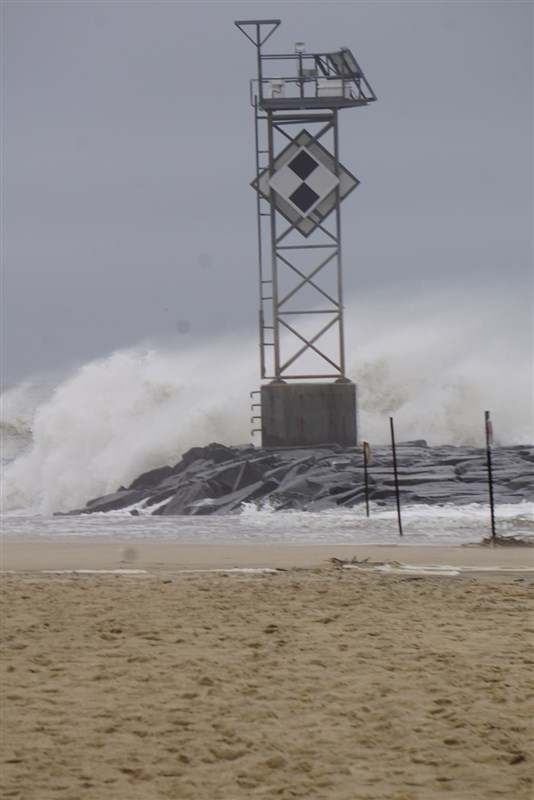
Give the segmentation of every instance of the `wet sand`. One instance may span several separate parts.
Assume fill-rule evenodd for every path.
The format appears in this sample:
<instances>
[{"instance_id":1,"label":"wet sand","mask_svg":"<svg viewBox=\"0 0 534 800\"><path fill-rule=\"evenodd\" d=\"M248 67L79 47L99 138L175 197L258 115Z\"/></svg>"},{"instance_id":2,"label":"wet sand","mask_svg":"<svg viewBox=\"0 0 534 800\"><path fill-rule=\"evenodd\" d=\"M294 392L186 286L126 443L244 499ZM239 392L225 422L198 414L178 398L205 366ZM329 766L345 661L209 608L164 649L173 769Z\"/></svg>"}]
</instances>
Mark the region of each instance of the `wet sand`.
<instances>
[{"instance_id":1,"label":"wet sand","mask_svg":"<svg viewBox=\"0 0 534 800\"><path fill-rule=\"evenodd\" d=\"M232 567L277 567L282 568L326 566L331 558L369 560L373 562L398 561L413 564L429 564L478 566L484 571L493 568L499 571L527 566L534 568L534 548L512 547L452 546L388 544L384 545L261 545L251 544L205 545L185 544L142 539L114 540L84 537L22 542L6 539L0 545L0 562L2 570L84 569L101 569L142 568L156 571L167 570L227 568Z\"/></svg>"},{"instance_id":2,"label":"wet sand","mask_svg":"<svg viewBox=\"0 0 534 800\"><path fill-rule=\"evenodd\" d=\"M187 546L160 543L56 542L4 543L2 562L2 798L77 800L187 798L193 800L239 800L246 798L326 798L334 800L532 799L534 683L532 572L514 570L532 565L532 550L521 548ZM372 572L372 561L478 567L455 576ZM274 572L188 572L184 570L272 567ZM368 568L343 569L328 560L355 557ZM54 572L74 569L116 570L120 572Z\"/></svg>"}]
</instances>

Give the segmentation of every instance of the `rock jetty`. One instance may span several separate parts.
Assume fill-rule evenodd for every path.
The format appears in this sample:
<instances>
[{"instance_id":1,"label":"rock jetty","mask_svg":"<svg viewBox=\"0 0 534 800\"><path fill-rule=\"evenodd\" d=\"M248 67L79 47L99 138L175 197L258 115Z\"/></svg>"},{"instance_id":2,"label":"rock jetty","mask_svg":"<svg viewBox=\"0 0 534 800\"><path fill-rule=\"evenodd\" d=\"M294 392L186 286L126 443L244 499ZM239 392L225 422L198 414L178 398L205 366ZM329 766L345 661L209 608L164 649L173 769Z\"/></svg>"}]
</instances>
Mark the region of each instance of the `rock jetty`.
<instances>
[{"instance_id":1,"label":"rock jetty","mask_svg":"<svg viewBox=\"0 0 534 800\"><path fill-rule=\"evenodd\" d=\"M89 501L85 507L68 514L87 514L128 508L132 514L187 515L231 514L239 511L243 503L268 504L276 510L289 509L315 511L342 506L352 506L365 502L364 458L362 448L343 449L336 444L310 448L264 449L248 445L231 447L215 443L190 449L176 465L158 468L141 475L128 487L120 487L116 492ZM488 503L488 486L486 451L480 448L447 446L431 447L421 440L397 444L397 460L400 490L403 504ZM495 447L492 452L495 503L512 503L534 499L534 446ZM396 501L391 447L385 446L374 447L368 470L369 499L380 505L391 505Z\"/></svg>"}]
</instances>

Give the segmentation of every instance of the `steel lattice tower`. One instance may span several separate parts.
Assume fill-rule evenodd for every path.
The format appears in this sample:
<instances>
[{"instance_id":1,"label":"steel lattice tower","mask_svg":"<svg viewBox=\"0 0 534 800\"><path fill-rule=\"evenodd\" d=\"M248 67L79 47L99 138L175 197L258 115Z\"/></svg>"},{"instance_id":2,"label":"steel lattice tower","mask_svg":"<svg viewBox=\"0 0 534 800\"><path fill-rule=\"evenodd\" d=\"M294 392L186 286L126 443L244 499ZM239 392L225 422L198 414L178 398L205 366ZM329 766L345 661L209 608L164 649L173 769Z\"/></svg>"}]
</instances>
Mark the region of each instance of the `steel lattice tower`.
<instances>
[{"instance_id":1,"label":"steel lattice tower","mask_svg":"<svg viewBox=\"0 0 534 800\"><path fill-rule=\"evenodd\" d=\"M340 203L360 183L339 161L339 110L366 105L377 99L352 53L345 47L334 53L307 54L303 43L297 43L293 54L265 54L261 48L280 24L280 20L239 20L234 23L257 48L257 78L250 81L250 98L254 111L256 174L251 186L256 190L260 302L259 317L261 379L272 381L261 389L263 445L300 445L336 442L345 446L356 444L356 411L355 386L346 378L343 327L342 256Z\"/></svg>"}]
</instances>

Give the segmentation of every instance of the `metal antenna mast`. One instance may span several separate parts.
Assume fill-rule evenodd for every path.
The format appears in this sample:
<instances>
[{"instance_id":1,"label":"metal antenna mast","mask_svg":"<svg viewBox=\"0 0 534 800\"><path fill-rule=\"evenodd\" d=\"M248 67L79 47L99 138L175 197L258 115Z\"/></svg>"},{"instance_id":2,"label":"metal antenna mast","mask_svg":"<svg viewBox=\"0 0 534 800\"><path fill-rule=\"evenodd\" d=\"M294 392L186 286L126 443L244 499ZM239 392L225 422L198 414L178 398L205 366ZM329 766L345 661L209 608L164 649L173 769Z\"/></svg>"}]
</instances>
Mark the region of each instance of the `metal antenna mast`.
<instances>
[{"instance_id":1,"label":"metal antenna mast","mask_svg":"<svg viewBox=\"0 0 534 800\"><path fill-rule=\"evenodd\" d=\"M350 50L343 48L336 52L307 54L304 43L298 41L292 54L264 54L261 47L280 25L280 20L239 20L234 23L257 49L257 78L250 81L250 98L255 114L256 175L251 184L257 193L257 218L260 301L259 316L261 378L272 382L261 389L263 445L267 446L337 442L345 446L356 444L356 410L355 387L345 375L340 202L360 183L339 161L339 109L366 105L377 98Z\"/></svg>"}]
</instances>

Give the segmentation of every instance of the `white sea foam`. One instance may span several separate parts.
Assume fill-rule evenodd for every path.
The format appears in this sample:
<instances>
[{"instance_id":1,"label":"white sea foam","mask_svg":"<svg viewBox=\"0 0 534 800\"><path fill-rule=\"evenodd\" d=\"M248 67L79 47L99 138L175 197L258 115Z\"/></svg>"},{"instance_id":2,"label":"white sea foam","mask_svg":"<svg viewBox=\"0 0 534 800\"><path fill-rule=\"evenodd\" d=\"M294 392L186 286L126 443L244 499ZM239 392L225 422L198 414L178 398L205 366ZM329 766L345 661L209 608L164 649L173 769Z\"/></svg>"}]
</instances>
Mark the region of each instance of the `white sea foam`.
<instances>
[{"instance_id":1,"label":"white sea foam","mask_svg":"<svg viewBox=\"0 0 534 800\"><path fill-rule=\"evenodd\" d=\"M235 342L229 341L190 351L174 353L163 350L138 348L114 353L108 358L92 362L58 385L50 399L38 406L30 423L33 433L31 446L3 470L3 501L5 509L28 508L45 514L77 507L92 497L114 491L122 484L127 484L144 471L177 461L183 452L193 446L210 442L237 443L250 440L249 379L255 365L246 366Z\"/></svg>"},{"instance_id":2,"label":"white sea foam","mask_svg":"<svg viewBox=\"0 0 534 800\"><path fill-rule=\"evenodd\" d=\"M2 464L7 464L13 461L25 452L32 445L32 432L34 420L38 408L49 400L54 390L54 383L52 379L46 378L25 381L3 392L1 396L2 418L0 422L1 441L0 460Z\"/></svg>"},{"instance_id":3,"label":"white sea foam","mask_svg":"<svg viewBox=\"0 0 534 800\"><path fill-rule=\"evenodd\" d=\"M366 518L365 507L361 505L355 508L338 508L322 512L280 511L248 505L239 514L222 516L131 516L126 509L107 513L65 517L8 516L3 519L3 538L25 540L97 539L108 538L123 542L130 548L143 539L190 544L291 544L295 545L324 544L388 544L411 545L415 544L454 545L479 542L490 534L490 512L487 504L471 504L466 506L406 506L402 508L403 537L399 537L396 510L372 505L370 518ZM495 507L496 527L499 536L513 536L517 538L532 538L534 534L534 504L525 501L515 504L500 504Z\"/></svg>"},{"instance_id":4,"label":"white sea foam","mask_svg":"<svg viewBox=\"0 0 534 800\"><path fill-rule=\"evenodd\" d=\"M371 307L364 306L356 320L348 313L348 372L359 388L360 423L362 438L379 443L385 443L387 417L394 416L396 428L404 440L423 437L431 444L471 445L479 446L483 443L481 418L484 410L491 410L494 423L496 444L531 444L534 438L534 421L532 311L528 319L515 314L515 306L503 295L500 300L481 294L478 308L461 307L453 296L436 298L434 302L422 297L408 306L404 303L396 307L384 300Z\"/></svg>"},{"instance_id":5,"label":"white sea foam","mask_svg":"<svg viewBox=\"0 0 534 800\"><path fill-rule=\"evenodd\" d=\"M163 347L131 348L87 364L53 388L28 382L3 394L4 458L12 462L3 468L2 505L7 513L22 509L45 514L80 507L93 497L115 491L149 469L176 462L188 448L214 441L229 444L250 442L250 390L258 387L257 347L255 335L172 351ZM495 309L460 309L440 298L439 306L424 301L396 309L386 301L364 306L350 305L346 314L346 344L349 376L359 385L359 437L379 445L389 441L388 417L394 415L398 440L425 438L430 444L483 445L483 410L491 409L497 444L526 444L532 442L532 343L518 331L512 308L493 328L488 317Z\"/></svg>"}]
</instances>

